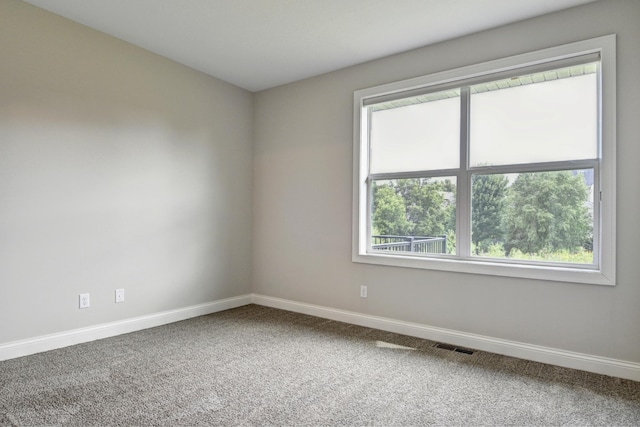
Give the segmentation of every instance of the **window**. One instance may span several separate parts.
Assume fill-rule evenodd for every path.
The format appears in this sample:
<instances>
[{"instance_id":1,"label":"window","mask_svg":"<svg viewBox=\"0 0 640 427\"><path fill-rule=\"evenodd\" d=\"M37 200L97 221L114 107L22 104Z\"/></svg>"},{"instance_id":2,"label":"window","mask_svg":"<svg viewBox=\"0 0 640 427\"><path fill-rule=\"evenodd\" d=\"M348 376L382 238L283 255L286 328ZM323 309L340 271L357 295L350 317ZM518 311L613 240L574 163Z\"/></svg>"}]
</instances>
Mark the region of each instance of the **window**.
<instances>
[{"instance_id":1,"label":"window","mask_svg":"<svg viewBox=\"0 0 640 427\"><path fill-rule=\"evenodd\" d=\"M615 284L615 36L612 35L354 92L354 214L353 261L428 269L598 284Z\"/></svg>"}]
</instances>

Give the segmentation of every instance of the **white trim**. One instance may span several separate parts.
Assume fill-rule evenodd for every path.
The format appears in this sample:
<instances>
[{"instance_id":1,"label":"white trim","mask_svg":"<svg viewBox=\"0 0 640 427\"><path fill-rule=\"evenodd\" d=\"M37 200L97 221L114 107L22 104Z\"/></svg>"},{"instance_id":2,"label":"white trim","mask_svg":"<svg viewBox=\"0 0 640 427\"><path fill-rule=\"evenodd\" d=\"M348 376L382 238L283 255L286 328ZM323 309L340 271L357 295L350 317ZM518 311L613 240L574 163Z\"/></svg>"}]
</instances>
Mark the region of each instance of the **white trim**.
<instances>
[{"instance_id":1,"label":"white trim","mask_svg":"<svg viewBox=\"0 0 640 427\"><path fill-rule=\"evenodd\" d=\"M389 255L372 253L353 255L352 261L360 263L445 271L451 272L509 277L514 277L530 279L580 283L584 284L603 285L612 286L616 284L613 276L608 276L601 270L587 270L580 267L564 268L559 266L531 265L523 263L512 263L501 260L492 263L489 259L472 260L457 258L434 257L430 258L407 255Z\"/></svg>"},{"instance_id":2,"label":"white trim","mask_svg":"<svg viewBox=\"0 0 640 427\"><path fill-rule=\"evenodd\" d=\"M513 357L632 380L640 382L640 363L631 362L506 340L376 316L255 294L250 294L162 312L38 337L0 344L0 361L19 357L132 332L247 305L251 303L319 317L435 341L442 342Z\"/></svg>"},{"instance_id":3,"label":"white trim","mask_svg":"<svg viewBox=\"0 0 640 427\"><path fill-rule=\"evenodd\" d=\"M616 133L616 35L604 36L432 74L355 91L354 98L352 233L352 261L360 263L520 278L615 286L616 198ZM471 259L468 255L470 230L468 215L462 217L462 212L470 209L458 209L458 242L463 249L454 256L414 256L402 254L376 253L369 251L370 210L369 189L369 144L362 130L367 126L364 105L368 100L442 85L532 66L538 66L552 60L564 60L598 52L601 58L601 106L602 110L600 126L602 155L600 169L600 182L596 186L602 196L594 240L600 246L593 252L596 259L593 265L550 264L533 261L524 262L486 259ZM461 193L469 185L461 187L458 183L461 199L469 199L470 195Z\"/></svg>"},{"instance_id":4,"label":"white trim","mask_svg":"<svg viewBox=\"0 0 640 427\"><path fill-rule=\"evenodd\" d=\"M91 341L119 335L171 323L199 316L213 313L250 304L252 299L251 295L243 295L206 303L112 322L21 340L0 344L0 361L29 355Z\"/></svg>"},{"instance_id":5,"label":"white trim","mask_svg":"<svg viewBox=\"0 0 640 427\"><path fill-rule=\"evenodd\" d=\"M441 86L446 84L475 78L546 63L551 60L561 60L598 52L604 58L603 49L614 49L608 53L615 57L615 34L603 36L539 50L461 67L390 83L380 85L356 91L357 99L364 99L375 98L396 93L403 93L408 91L436 85Z\"/></svg>"},{"instance_id":6,"label":"white trim","mask_svg":"<svg viewBox=\"0 0 640 427\"><path fill-rule=\"evenodd\" d=\"M252 303L285 310L377 329L425 339L441 342L523 359L632 380L640 382L640 363L631 362L529 344L446 329L343 310L266 296L254 293L251 298Z\"/></svg>"}]
</instances>

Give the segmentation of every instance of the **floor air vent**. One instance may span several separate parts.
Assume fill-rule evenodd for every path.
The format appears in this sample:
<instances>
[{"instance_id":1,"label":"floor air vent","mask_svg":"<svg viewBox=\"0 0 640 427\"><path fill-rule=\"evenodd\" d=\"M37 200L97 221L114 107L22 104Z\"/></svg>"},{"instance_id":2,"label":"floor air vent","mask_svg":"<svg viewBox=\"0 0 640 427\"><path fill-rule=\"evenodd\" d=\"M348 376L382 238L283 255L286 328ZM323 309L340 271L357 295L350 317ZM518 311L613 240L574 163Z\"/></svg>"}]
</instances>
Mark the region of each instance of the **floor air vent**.
<instances>
[{"instance_id":1,"label":"floor air vent","mask_svg":"<svg viewBox=\"0 0 640 427\"><path fill-rule=\"evenodd\" d=\"M436 343L434 347L451 351L453 351L470 355L474 354L474 350L458 347L448 344L440 343Z\"/></svg>"}]
</instances>

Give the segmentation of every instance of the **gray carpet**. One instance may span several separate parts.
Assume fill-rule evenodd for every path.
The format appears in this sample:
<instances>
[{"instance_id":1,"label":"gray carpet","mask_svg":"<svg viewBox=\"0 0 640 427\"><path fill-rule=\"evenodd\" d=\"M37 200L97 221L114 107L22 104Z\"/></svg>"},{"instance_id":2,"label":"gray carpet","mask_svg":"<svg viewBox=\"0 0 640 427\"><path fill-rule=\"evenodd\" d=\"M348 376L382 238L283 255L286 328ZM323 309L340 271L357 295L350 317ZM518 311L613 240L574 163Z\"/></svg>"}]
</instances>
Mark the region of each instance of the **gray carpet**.
<instances>
[{"instance_id":1,"label":"gray carpet","mask_svg":"<svg viewBox=\"0 0 640 427\"><path fill-rule=\"evenodd\" d=\"M125 335L7 361L0 362L0 425L326 425L630 425L640 425L640 383L480 352L469 354L434 347L433 342L254 305L240 308Z\"/></svg>"}]
</instances>

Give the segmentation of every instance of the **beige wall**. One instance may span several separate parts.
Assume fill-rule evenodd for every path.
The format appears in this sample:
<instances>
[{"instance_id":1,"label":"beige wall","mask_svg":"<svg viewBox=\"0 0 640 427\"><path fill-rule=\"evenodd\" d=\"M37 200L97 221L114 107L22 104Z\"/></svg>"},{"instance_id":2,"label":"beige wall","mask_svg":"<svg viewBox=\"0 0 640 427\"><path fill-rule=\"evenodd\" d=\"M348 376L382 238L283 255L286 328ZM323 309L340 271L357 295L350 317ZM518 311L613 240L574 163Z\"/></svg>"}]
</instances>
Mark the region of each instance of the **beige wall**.
<instances>
[{"instance_id":1,"label":"beige wall","mask_svg":"<svg viewBox=\"0 0 640 427\"><path fill-rule=\"evenodd\" d=\"M254 202L253 289L255 293L524 343L640 363L640 263L638 259L640 204L638 185L640 86L640 54L640 3L636 0L602 0L591 4L382 59L256 94L254 126ZM561 283L356 264L351 262L352 150L352 99L354 90L612 33L618 33L617 127L618 135L618 230L617 287ZM368 285L369 298L359 298L359 285Z\"/></svg>"},{"instance_id":2,"label":"beige wall","mask_svg":"<svg viewBox=\"0 0 640 427\"><path fill-rule=\"evenodd\" d=\"M0 343L88 326L198 304L249 293L251 284L252 164L252 94L236 87L17 0L1 0L0 5ZM92 307L88 310L78 310L78 293L91 293ZM114 288L125 288L126 304L114 304Z\"/></svg>"}]
</instances>

